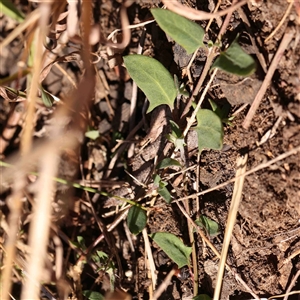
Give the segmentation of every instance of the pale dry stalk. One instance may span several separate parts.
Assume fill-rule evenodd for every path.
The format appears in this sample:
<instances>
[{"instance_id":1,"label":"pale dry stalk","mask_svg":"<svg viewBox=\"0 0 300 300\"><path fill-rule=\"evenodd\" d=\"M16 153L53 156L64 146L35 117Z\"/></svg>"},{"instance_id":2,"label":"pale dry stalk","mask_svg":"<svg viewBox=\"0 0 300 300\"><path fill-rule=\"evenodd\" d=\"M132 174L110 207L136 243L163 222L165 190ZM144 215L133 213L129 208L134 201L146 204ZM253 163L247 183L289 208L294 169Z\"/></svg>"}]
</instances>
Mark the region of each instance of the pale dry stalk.
<instances>
[{"instance_id":1,"label":"pale dry stalk","mask_svg":"<svg viewBox=\"0 0 300 300\"><path fill-rule=\"evenodd\" d=\"M16 247L19 230L19 217L21 213L22 205L22 199L23 193L22 188L24 185L24 178L23 173L18 173L20 174L16 174L15 179L16 181L13 187L13 193L10 199L8 199L8 205L11 211L8 218L7 235L5 245L5 249L6 255L3 263L4 267L3 273L1 276L1 296L3 300L10 299L10 294L12 283L12 270L14 265L15 259Z\"/></svg>"},{"instance_id":2,"label":"pale dry stalk","mask_svg":"<svg viewBox=\"0 0 300 300\"><path fill-rule=\"evenodd\" d=\"M227 222L226 227L222 249L221 256L219 264L215 290L213 299L216 300L220 299L223 278L227 257L229 247L234 225L235 223L238 210L242 197L243 186L244 182L248 156L247 154L242 157L238 157L237 162L237 168L236 177L239 177L235 182L234 189ZM254 297L258 300L260 298Z\"/></svg>"},{"instance_id":3,"label":"pale dry stalk","mask_svg":"<svg viewBox=\"0 0 300 300\"><path fill-rule=\"evenodd\" d=\"M51 216L52 208L51 206L54 194L55 183L52 178L56 176L59 160L58 147L48 147L42 156L40 176L38 182L38 190L31 224L29 234L29 245L31 252L29 255L28 264L28 278L25 283L21 296L21 300L32 299L39 299L40 295L40 282L43 277L44 268L47 251L51 221Z\"/></svg>"}]
</instances>

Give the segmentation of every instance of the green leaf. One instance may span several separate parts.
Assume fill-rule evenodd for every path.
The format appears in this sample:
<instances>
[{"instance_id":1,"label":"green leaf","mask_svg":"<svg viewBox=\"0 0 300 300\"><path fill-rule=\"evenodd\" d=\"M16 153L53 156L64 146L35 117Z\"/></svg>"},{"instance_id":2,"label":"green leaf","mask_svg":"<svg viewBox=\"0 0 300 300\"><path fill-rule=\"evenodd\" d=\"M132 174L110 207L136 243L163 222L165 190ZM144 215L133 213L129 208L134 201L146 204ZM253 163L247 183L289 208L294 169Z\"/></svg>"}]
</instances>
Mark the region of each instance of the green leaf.
<instances>
[{"instance_id":1,"label":"green leaf","mask_svg":"<svg viewBox=\"0 0 300 300\"><path fill-rule=\"evenodd\" d=\"M105 300L104 296L100 293L95 291L87 290L86 290L82 292L85 297L90 300Z\"/></svg>"},{"instance_id":2,"label":"green leaf","mask_svg":"<svg viewBox=\"0 0 300 300\"><path fill-rule=\"evenodd\" d=\"M220 114L220 108L218 106L213 100L209 99L209 102L214 113L215 112L220 118L219 112Z\"/></svg>"},{"instance_id":3,"label":"green leaf","mask_svg":"<svg viewBox=\"0 0 300 300\"><path fill-rule=\"evenodd\" d=\"M218 68L229 73L241 76L248 76L255 72L256 66L254 59L251 56L244 52L242 48L241 48L238 43L236 39L230 46L230 47L220 54L220 55L215 61L212 68Z\"/></svg>"},{"instance_id":4,"label":"green leaf","mask_svg":"<svg viewBox=\"0 0 300 300\"><path fill-rule=\"evenodd\" d=\"M96 253L93 253L92 256L93 261L97 263L101 263L103 264L107 262L109 258L107 254L105 252L97 250Z\"/></svg>"},{"instance_id":5,"label":"green leaf","mask_svg":"<svg viewBox=\"0 0 300 300\"><path fill-rule=\"evenodd\" d=\"M185 144L183 135L179 127L174 121L170 120L171 130L171 134L169 134L167 135L167 139L172 142L175 146L176 150L179 149L182 154L184 154L184 148Z\"/></svg>"},{"instance_id":6,"label":"green leaf","mask_svg":"<svg viewBox=\"0 0 300 300\"><path fill-rule=\"evenodd\" d=\"M184 82L180 83L176 74L174 74L174 81L178 96L179 95L181 95L185 97L189 97L189 94L185 87Z\"/></svg>"},{"instance_id":7,"label":"green leaf","mask_svg":"<svg viewBox=\"0 0 300 300\"><path fill-rule=\"evenodd\" d=\"M190 54L197 50L199 47L203 46L203 38L205 33L202 27L194 22L187 19L171 11L157 8L151 10L151 12L154 17L156 21L163 31L167 34L187 51L188 54Z\"/></svg>"},{"instance_id":8,"label":"green leaf","mask_svg":"<svg viewBox=\"0 0 300 300\"><path fill-rule=\"evenodd\" d=\"M210 236L216 236L220 233L219 228L219 224L209 218L205 216L202 215L198 218L200 219L195 220L195 223L202 228L204 228Z\"/></svg>"},{"instance_id":9,"label":"green leaf","mask_svg":"<svg viewBox=\"0 0 300 300\"><path fill-rule=\"evenodd\" d=\"M53 104L55 100L53 96L53 95L48 92L43 88L42 87L40 88L41 92L42 101L46 107L52 107Z\"/></svg>"},{"instance_id":10,"label":"green leaf","mask_svg":"<svg viewBox=\"0 0 300 300\"><path fill-rule=\"evenodd\" d=\"M83 251L86 250L86 247L84 238L81 236L77 236L77 240L79 248Z\"/></svg>"},{"instance_id":11,"label":"green leaf","mask_svg":"<svg viewBox=\"0 0 300 300\"><path fill-rule=\"evenodd\" d=\"M98 130L89 130L91 131L87 131L85 134L85 137L89 138L93 140L97 140L95 139L99 138L100 134Z\"/></svg>"},{"instance_id":12,"label":"green leaf","mask_svg":"<svg viewBox=\"0 0 300 300\"><path fill-rule=\"evenodd\" d=\"M154 177L154 185L158 186L157 187L157 191L158 193L168 204L171 203L172 199L172 197L170 193L166 187L169 184L166 182L162 181L160 176L157 174L155 174Z\"/></svg>"},{"instance_id":13,"label":"green leaf","mask_svg":"<svg viewBox=\"0 0 300 300\"><path fill-rule=\"evenodd\" d=\"M169 134L168 136L167 134L167 139L174 144L174 145L177 151L178 148L182 153L184 153L184 146L186 145L183 136L182 138L178 138L173 135L174 134Z\"/></svg>"},{"instance_id":14,"label":"green leaf","mask_svg":"<svg viewBox=\"0 0 300 300\"><path fill-rule=\"evenodd\" d=\"M234 117L230 117L228 118L229 113L230 109L230 105L227 103L225 103L221 109L213 100L209 99L210 104L212 108L213 112L215 112L224 124L229 124L230 126L230 121L234 119Z\"/></svg>"},{"instance_id":15,"label":"green leaf","mask_svg":"<svg viewBox=\"0 0 300 300\"><path fill-rule=\"evenodd\" d=\"M170 204L172 201L172 197L169 191L168 190L165 186L160 186L162 187L159 187L157 191L158 191L158 193L166 202L166 203Z\"/></svg>"},{"instance_id":16,"label":"green leaf","mask_svg":"<svg viewBox=\"0 0 300 300\"><path fill-rule=\"evenodd\" d=\"M166 158L164 159L157 164L156 169L162 169L172 166L177 166L181 167L181 165L177 160L170 158Z\"/></svg>"},{"instance_id":17,"label":"green leaf","mask_svg":"<svg viewBox=\"0 0 300 300\"><path fill-rule=\"evenodd\" d=\"M27 96L26 93L10 87L4 86L1 88L4 89L3 93L7 94L2 96L6 99L10 101L24 100L28 97Z\"/></svg>"},{"instance_id":18,"label":"green leaf","mask_svg":"<svg viewBox=\"0 0 300 300\"><path fill-rule=\"evenodd\" d=\"M192 251L192 248L190 247L185 246L181 240L173 234L169 233L162 232L158 232L149 235L158 245L169 257L171 259L178 265L178 268L181 268L186 265L190 266L190 255Z\"/></svg>"},{"instance_id":19,"label":"green leaf","mask_svg":"<svg viewBox=\"0 0 300 300\"><path fill-rule=\"evenodd\" d=\"M0 5L0 12L5 15L9 17L18 22L22 22L25 19L23 13L18 10L13 3L9 0L1 0Z\"/></svg>"},{"instance_id":20,"label":"green leaf","mask_svg":"<svg viewBox=\"0 0 300 300\"><path fill-rule=\"evenodd\" d=\"M160 105L167 104L173 110L174 100L177 94L177 92L172 76L162 64L156 60L152 58L141 55L131 55L123 57L125 65L131 77L136 83L139 88L144 92L148 99L150 103L147 113L151 112L155 108Z\"/></svg>"},{"instance_id":21,"label":"green leaf","mask_svg":"<svg viewBox=\"0 0 300 300\"><path fill-rule=\"evenodd\" d=\"M200 152L205 148L209 149L213 149L220 150L223 144L223 127L221 119L212 111L207 109L200 109L197 114L197 126L192 129L196 130L198 137L198 147Z\"/></svg>"},{"instance_id":22,"label":"green leaf","mask_svg":"<svg viewBox=\"0 0 300 300\"><path fill-rule=\"evenodd\" d=\"M195 300L212 300L212 298L205 294L201 294L196 296L192 299Z\"/></svg>"},{"instance_id":23,"label":"green leaf","mask_svg":"<svg viewBox=\"0 0 300 300\"><path fill-rule=\"evenodd\" d=\"M109 258L108 254L105 253L105 252L98 250L96 252L100 260L107 260Z\"/></svg>"},{"instance_id":24,"label":"green leaf","mask_svg":"<svg viewBox=\"0 0 300 300\"><path fill-rule=\"evenodd\" d=\"M174 121L171 120L169 121L171 126L172 134L173 135L177 138L181 138L183 136L182 132L179 127Z\"/></svg>"},{"instance_id":25,"label":"green leaf","mask_svg":"<svg viewBox=\"0 0 300 300\"><path fill-rule=\"evenodd\" d=\"M147 218L146 211L141 208L137 206L132 206L129 210L127 218L127 223L128 227L132 233L136 235L140 233L145 227L147 223Z\"/></svg>"}]
</instances>

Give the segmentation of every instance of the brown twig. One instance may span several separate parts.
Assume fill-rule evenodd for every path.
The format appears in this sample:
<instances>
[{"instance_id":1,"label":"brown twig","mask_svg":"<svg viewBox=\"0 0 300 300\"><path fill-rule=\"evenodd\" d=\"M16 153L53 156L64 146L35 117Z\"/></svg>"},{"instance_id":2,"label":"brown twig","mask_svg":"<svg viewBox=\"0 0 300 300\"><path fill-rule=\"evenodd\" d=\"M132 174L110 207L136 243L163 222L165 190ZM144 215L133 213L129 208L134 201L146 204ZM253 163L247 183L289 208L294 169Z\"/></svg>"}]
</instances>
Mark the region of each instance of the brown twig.
<instances>
[{"instance_id":1,"label":"brown twig","mask_svg":"<svg viewBox=\"0 0 300 300\"><path fill-rule=\"evenodd\" d=\"M285 298L284 296L283 300L288 300L288 297L291 290L295 285L297 281L299 276L300 276L300 270L298 270L296 274L293 278L288 288L287 287Z\"/></svg>"},{"instance_id":2,"label":"brown twig","mask_svg":"<svg viewBox=\"0 0 300 300\"><path fill-rule=\"evenodd\" d=\"M193 20L208 20L212 18L215 18L226 15L226 14L231 13L239 7L240 7L247 3L247 0L243 0L236 4L224 10L220 11L216 13L210 13L202 11L197 10L189 7L187 7L181 4L176 0L162 0L162 1L168 9L180 15Z\"/></svg>"},{"instance_id":3,"label":"brown twig","mask_svg":"<svg viewBox=\"0 0 300 300\"><path fill-rule=\"evenodd\" d=\"M11 279L12 271L15 259L17 239L18 235L19 227L19 218L21 213L23 192L22 189L24 184L24 178L23 174L15 174L15 182L13 188L13 193L10 200L8 202L8 206L10 210L10 214L8 219L7 238L5 244L6 255L3 263L4 267L3 274L1 274L1 295L3 300L10 299L9 294L11 290L12 281ZM2 223L1 226L3 228Z\"/></svg>"},{"instance_id":4,"label":"brown twig","mask_svg":"<svg viewBox=\"0 0 300 300\"><path fill-rule=\"evenodd\" d=\"M123 37L122 41L119 43L115 43L109 42L105 45L110 48L124 49L129 44L131 36L131 33L129 27L130 25L127 13L127 7L129 7L132 3L131 1L127 0L125 0L122 5L120 11L120 15L122 27Z\"/></svg>"},{"instance_id":5,"label":"brown twig","mask_svg":"<svg viewBox=\"0 0 300 300\"><path fill-rule=\"evenodd\" d=\"M245 119L243 123L243 128L248 129L256 111L257 110L262 99L272 79L274 73L282 56L283 56L284 52L290 43L294 36L294 32L295 31L290 28L284 35L277 52L276 53L269 68L262 85L255 98Z\"/></svg>"},{"instance_id":6,"label":"brown twig","mask_svg":"<svg viewBox=\"0 0 300 300\"><path fill-rule=\"evenodd\" d=\"M264 57L262 54L259 50L252 30L251 25L246 14L245 13L242 8L238 8L238 12L240 17L242 20L247 26L247 30L249 33L249 37L251 41L251 43L254 48L255 53L262 68L265 73L267 73L267 65L265 61Z\"/></svg>"},{"instance_id":7,"label":"brown twig","mask_svg":"<svg viewBox=\"0 0 300 300\"><path fill-rule=\"evenodd\" d=\"M175 269L172 269L165 278L158 288L155 292L153 296L152 300L157 300L161 295L166 288L167 288L171 281L173 276L175 273Z\"/></svg>"}]
</instances>

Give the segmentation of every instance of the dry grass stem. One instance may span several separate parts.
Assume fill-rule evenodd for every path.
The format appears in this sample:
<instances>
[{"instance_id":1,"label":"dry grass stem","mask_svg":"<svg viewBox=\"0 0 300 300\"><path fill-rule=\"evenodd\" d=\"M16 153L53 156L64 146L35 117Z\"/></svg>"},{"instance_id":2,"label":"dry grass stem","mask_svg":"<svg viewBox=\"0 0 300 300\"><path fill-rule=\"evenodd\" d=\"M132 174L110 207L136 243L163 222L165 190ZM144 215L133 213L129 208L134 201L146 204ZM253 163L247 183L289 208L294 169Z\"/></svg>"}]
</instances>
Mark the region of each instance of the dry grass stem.
<instances>
[{"instance_id":1,"label":"dry grass stem","mask_svg":"<svg viewBox=\"0 0 300 300\"><path fill-rule=\"evenodd\" d=\"M300 275L300 270L298 270L296 274L293 277L293 278L290 283L289 287L287 288L285 298L284 296L283 300L288 300L288 297L292 289L295 285ZM300 291L297 292L300 293Z\"/></svg>"},{"instance_id":2,"label":"dry grass stem","mask_svg":"<svg viewBox=\"0 0 300 300\"><path fill-rule=\"evenodd\" d=\"M265 40L264 42L267 43L272 37L273 39L273 37L281 27L285 21L290 12L292 7L294 3L294 0L291 0L286 11L281 20L274 30L272 32Z\"/></svg>"},{"instance_id":3,"label":"dry grass stem","mask_svg":"<svg viewBox=\"0 0 300 300\"><path fill-rule=\"evenodd\" d=\"M12 271L14 266L17 240L19 231L19 218L21 213L22 205L22 200L23 194L22 189L23 183L20 187L20 183L24 182L23 174L19 174L19 177L17 174L16 179L19 181L14 186L13 193L10 200L9 198L11 212L9 216L7 230L7 239L5 243L5 250L6 256L3 263L4 268L3 272L1 276L1 295L3 300L9 299L9 297L11 290L12 280L11 282ZM2 223L1 226L3 228Z\"/></svg>"},{"instance_id":4,"label":"dry grass stem","mask_svg":"<svg viewBox=\"0 0 300 300\"><path fill-rule=\"evenodd\" d=\"M167 288L171 281L175 273L175 269L172 269L165 278L164 280L160 285L155 292L153 297L152 300L157 300L162 294L166 288Z\"/></svg>"},{"instance_id":5,"label":"dry grass stem","mask_svg":"<svg viewBox=\"0 0 300 300\"><path fill-rule=\"evenodd\" d=\"M29 255L27 272L28 274L28 278L22 292L21 299L38 299L40 294L40 281L43 276L48 245L51 220L52 208L51 204L53 199L54 194L53 194L55 185L52 179L56 175L59 158L59 154L55 148L48 148L43 155L43 159L41 163L41 170L39 179L34 211L29 233L29 244L31 251Z\"/></svg>"},{"instance_id":6,"label":"dry grass stem","mask_svg":"<svg viewBox=\"0 0 300 300\"><path fill-rule=\"evenodd\" d=\"M145 247L145 251L147 258L145 256L145 260L147 261L146 267L150 269L149 278L150 278L152 283L151 290L150 290L152 294L156 289L157 281L157 274L155 265L152 252L151 246L149 240L148 234L146 229L143 229L142 233L144 241ZM151 296L150 300L152 298Z\"/></svg>"},{"instance_id":7,"label":"dry grass stem","mask_svg":"<svg viewBox=\"0 0 300 300\"><path fill-rule=\"evenodd\" d=\"M243 187L244 182L247 163L248 155L242 157L238 157L237 162L237 169L236 176L239 178L235 182L229 213L227 222L226 227L220 260L218 270L214 295L213 299L216 300L220 299L223 278L228 251L231 238L240 202L241 202ZM258 299L260 298L255 298Z\"/></svg>"}]
</instances>

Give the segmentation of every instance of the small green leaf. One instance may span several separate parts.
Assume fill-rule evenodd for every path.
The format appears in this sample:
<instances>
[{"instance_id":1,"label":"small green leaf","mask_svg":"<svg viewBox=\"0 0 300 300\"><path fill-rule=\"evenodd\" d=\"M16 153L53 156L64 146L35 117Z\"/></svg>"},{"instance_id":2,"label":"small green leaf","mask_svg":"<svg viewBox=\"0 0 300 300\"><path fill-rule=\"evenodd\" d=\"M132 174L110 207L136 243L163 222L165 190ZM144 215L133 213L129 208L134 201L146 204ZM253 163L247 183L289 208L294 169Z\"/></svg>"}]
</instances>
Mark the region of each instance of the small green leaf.
<instances>
[{"instance_id":1,"label":"small green leaf","mask_svg":"<svg viewBox=\"0 0 300 300\"><path fill-rule=\"evenodd\" d=\"M161 180L161 177L157 174L155 174L153 180L154 178L154 185L158 186L157 187L157 191L158 193L168 204L171 203L172 199L172 197L170 193L166 187L169 184L166 182Z\"/></svg>"},{"instance_id":2,"label":"small green leaf","mask_svg":"<svg viewBox=\"0 0 300 300\"><path fill-rule=\"evenodd\" d=\"M3 14L9 17L18 22L22 22L25 19L23 13L18 10L13 3L9 0L2 0L0 3L0 10L1 14Z\"/></svg>"},{"instance_id":3,"label":"small green leaf","mask_svg":"<svg viewBox=\"0 0 300 300\"><path fill-rule=\"evenodd\" d=\"M177 92L173 79L171 75L168 71L161 63L156 60L152 58L141 55L130 55L123 57L125 65L131 77L136 83L139 88L144 92L148 99L150 104L147 113L151 112L155 108L160 105L167 104L172 110Z\"/></svg>"},{"instance_id":4,"label":"small green leaf","mask_svg":"<svg viewBox=\"0 0 300 300\"><path fill-rule=\"evenodd\" d=\"M212 300L212 298L205 294L201 294L196 296L192 299L195 300Z\"/></svg>"},{"instance_id":5,"label":"small green leaf","mask_svg":"<svg viewBox=\"0 0 300 300\"><path fill-rule=\"evenodd\" d=\"M105 253L105 252L98 250L96 252L100 260L107 260L109 258L108 254Z\"/></svg>"},{"instance_id":6,"label":"small green leaf","mask_svg":"<svg viewBox=\"0 0 300 300\"><path fill-rule=\"evenodd\" d=\"M234 117L230 117L228 118L229 113L230 109L230 105L227 103L226 103L220 108L213 100L209 99L210 104L212 108L213 112L215 112L224 124L230 124L230 120L229 119L233 120Z\"/></svg>"},{"instance_id":7,"label":"small green leaf","mask_svg":"<svg viewBox=\"0 0 300 300\"><path fill-rule=\"evenodd\" d=\"M172 133L172 135L176 136L177 138L181 138L183 136L182 133L182 132L179 127L174 121L170 120L169 122L170 122Z\"/></svg>"},{"instance_id":8,"label":"small green leaf","mask_svg":"<svg viewBox=\"0 0 300 300\"><path fill-rule=\"evenodd\" d=\"M128 227L132 233L136 235L140 233L145 227L147 223L147 218L146 211L141 208L137 206L132 206L129 210L127 218L127 223Z\"/></svg>"},{"instance_id":9,"label":"small green leaf","mask_svg":"<svg viewBox=\"0 0 300 300\"><path fill-rule=\"evenodd\" d=\"M221 110L220 109L218 106L213 100L209 99L209 101L213 111L214 112L220 117L221 116L217 113Z\"/></svg>"},{"instance_id":10,"label":"small green leaf","mask_svg":"<svg viewBox=\"0 0 300 300\"><path fill-rule=\"evenodd\" d=\"M197 50L199 47L203 46L203 42L204 32L203 28L194 22L187 19L171 11L157 8L151 10L151 12L154 17L156 21L163 31L164 31L173 39L186 50L188 54L190 54Z\"/></svg>"},{"instance_id":11,"label":"small green leaf","mask_svg":"<svg viewBox=\"0 0 300 300\"><path fill-rule=\"evenodd\" d=\"M223 126L221 120L213 111L206 109L200 109L197 114L197 125L194 129L196 130L198 137L198 147L200 152L205 148L209 149L213 149L220 150L223 144Z\"/></svg>"},{"instance_id":12,"label":"small green leaf","mask_svg":"<svg viewBox=\"0 0 300 300\"><path fill-rule=\"evenodd\" d=\"M167 135L167 139L172 142L175 146L176 150L179 149L181 153L184 153L184 148L185 144L183 135L179 127L174 121L170 120L171 130L171 134Z\"/></svg>"},{"instance_id":13,"label":"small green leaf","mask_svg":"<svg viewBox=\"0 0 300 300\"><path fill-rule=\"evenodd\" d=\"M85 241L83 237L81 236L77 236L77 238L78 246L79 246L81 250L86 250Z\"/></svg>"},{"instance_id":14,"label":"small green leaf","mask_svg":"<svg viewBox=\"0 0 300 300\"><path fill-rule=\"evenodd\" d=\"M169 191L168 190L165 186L160 186L162 187L159 187L157 191L158 191L158 193L166 202L166 203L170 204L172 201L172 197Z\"/></svg>"},{"instance_id":15,"label":"small green leaf","mask_svg":"<svg viewBox=\"0 0 300 300\"><path fill-rule=\"evenodd\" d=\"M181 153L184 153L184 147L186 144L184 140L184 138L176 138L172 135L168 135L167 138L174 144L175 148L175 150L179 149Z\"/></svg>"},{"instance_id":16,"label":"small green leaf","mask_svg":"<svg viewBox=\"0 0 300 300\"><path fill-rule=\"evenodd\" d=\"M53 95L47 91L41 86L40 87L42 101L46 107L52 107L54 102L56 101L60 101L61 100L57 97Z\"/></svg>"},{"instance_id":17,"label":"small green leaf","mask_svg":"<svg viewBox=\"0 0 300 300\"><path fill-rule=\"evenodd\" d=\"M155 186L159 187L159 183L162 181L160 176L157 174L156 173L153 177L154 185L157 185Z\"/></svg>"},{"instance_id":18,"label":"small green leaf","mask_svg":"<svg viewBox=\"0 0 300 300\"><path fill-rule=\"evenodd\" d=\"M95 139L99 138L100 134L98 130L89 130L91 131L87 131L85 134L85 137L89 138L93 140L97 140Z\"/></svg>"},{"instance_id":19,"label":"small green leaf","mask_svg":"<svg viewBox=\"0 0 300 300\"><path fill-rule=\"evenodd\" d=\"M184 82L180 83L176 74L174 74L174 80L175 86L177 90L177 94L180 95L184 96L185 97L189 97L189 94L185 87Z\"/></svg>"},{"instance_id":20,"label":"small green leaf","mask_svg":"<svg viewBox=\"0 0 300 300\"><path fill-rule=\"evenodd\" d=\"M103 264L107 262L109 258L107 254L105 252L97 250L96 253L92 254L92 259L95 260L93 261L97 263L101 263Z\"/></svg>"},{"instance_id":21,"label":"small green leaf","mask_svg":"<svg viewBox=\"0 0 300 300\"><path fill-rule=\"evenodd\" d=\"M192 251L192 248L190 247L185 246L181 240L173 234L169 233L162 232L158 232L149 235L158 245L169 257L171 259L178 265L178 268L181 268L186 265L190 266L190 255Z\"/></svg>"},{"instance_id":22,"label":"small green leaf","mask_svg":"<svg viewBox=\"0 0 300 300\"><path fill-rule=\"evenodd\" d=\"M220 54L220 55L215 61L212 68L218 68L229 73L241 76L248 76L255 72L256 66L254 59L249 55L245 53L236 40L230 45L230 47Z\"/></svg>"},{"instance_id":23,"label":"small green leaf","mask_svg":"<svg viewBox=\"0 0 300 300\"><path fill-rule=\"evenodd\" d=\"M103 300L105 299L103 295L101 293L94 291L88 290L86 290L82 292L85 297L90 300Z\"/></svg>"},{"instance_id":24,"label":"small green leaf","mask_svg":"<svg viewBox=\"0 0 300 300\"><path fill-rule=\"evenodd\" d=\"M162 169L172 166L177 166L181 167L181 165L177 160L170 158L166 158L162 160L162 161L157 164L156 169Z\"/></svg>"},{"instance_id":25,"label":"small green leaf","mask_svg":"<svg viewBox=\"0 0 300 300\"><path fill-rule=\"evenodd\" d=\"M220 233L219 228L219 224L209 218L205 216L201 215L199 219L195 220L195 223L202 228L204 228L211 237L216 236Z\"/></svg>"}]
</instances>

